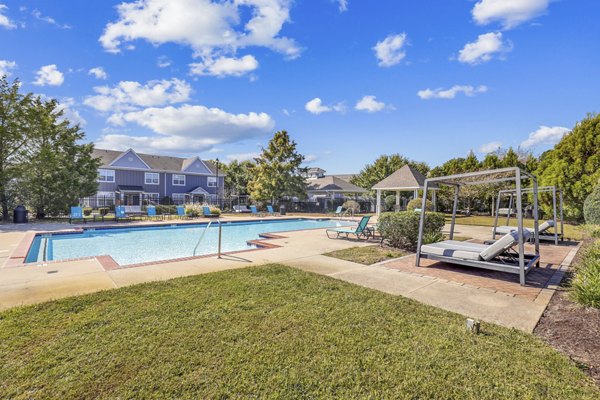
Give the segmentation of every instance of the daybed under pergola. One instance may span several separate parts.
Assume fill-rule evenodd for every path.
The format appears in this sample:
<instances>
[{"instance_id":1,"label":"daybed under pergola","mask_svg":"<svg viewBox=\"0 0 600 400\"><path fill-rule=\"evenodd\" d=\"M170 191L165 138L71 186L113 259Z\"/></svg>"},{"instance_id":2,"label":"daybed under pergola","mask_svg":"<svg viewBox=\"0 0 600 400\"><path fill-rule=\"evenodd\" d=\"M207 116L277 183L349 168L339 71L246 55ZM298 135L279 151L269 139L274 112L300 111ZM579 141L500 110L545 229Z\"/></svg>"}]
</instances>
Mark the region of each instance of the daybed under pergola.
<instances>
[{"instance_id":1,"label":"daybed under pergola","mask_svg":"<svg viewBox=\"0 0 600 400\"><path fill-rule=\"evenodd\" d=\"M378 216L381 212L381 192L392 191L396 193L396 206L400 207L400 192L413 192L413 198L415 199L419 197L419 190L423 190L426 177L415 168L407 164L396 171L378 183L374 185L372 189L376 190L377 196L376 210ZM437 185L432 183L429 187L429 190L432 190L432 201L435 210L436 206L436 192L438 188Z\"/></svg>"}]
</instances>

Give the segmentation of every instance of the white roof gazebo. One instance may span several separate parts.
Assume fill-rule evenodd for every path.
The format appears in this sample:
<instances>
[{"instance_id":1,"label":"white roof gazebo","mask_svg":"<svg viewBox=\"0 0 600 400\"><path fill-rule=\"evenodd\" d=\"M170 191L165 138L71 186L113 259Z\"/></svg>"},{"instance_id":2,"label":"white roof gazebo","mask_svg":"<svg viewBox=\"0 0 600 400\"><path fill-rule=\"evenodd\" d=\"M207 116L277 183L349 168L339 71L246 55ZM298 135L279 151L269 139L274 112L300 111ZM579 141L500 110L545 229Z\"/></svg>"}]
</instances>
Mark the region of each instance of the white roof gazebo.
<instances>
[{"instance_id":1,"label":"white roof gazebo","mask_svg":"<svg viewBox=\"0 0 600 400\"><path fill-rule=\"evenodd\" d=\"M400 206L400 192L414 192L414 198L418 198L418 192L424 188L426 177L415 168L407 164L396 171L378 183L374 185L372 189L376 190L377 196L377 215L381 214L381 193L385 191L396 191L396 205ZM436 184L430 184L429 188L432 192L432 199L435 209L436 203L436 194L437 186L433 186Z\"/></svg>"}]
</instances>

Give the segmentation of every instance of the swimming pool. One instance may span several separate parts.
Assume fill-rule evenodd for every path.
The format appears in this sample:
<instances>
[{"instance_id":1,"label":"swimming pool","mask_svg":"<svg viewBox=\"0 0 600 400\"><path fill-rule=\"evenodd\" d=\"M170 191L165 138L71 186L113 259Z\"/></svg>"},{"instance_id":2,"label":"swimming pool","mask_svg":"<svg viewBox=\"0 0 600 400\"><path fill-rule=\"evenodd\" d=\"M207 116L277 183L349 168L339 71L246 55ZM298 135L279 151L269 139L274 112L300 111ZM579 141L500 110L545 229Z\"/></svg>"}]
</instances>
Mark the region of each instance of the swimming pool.
<instances>
[{"instance_id":1,"label":"swimming pool","mask_svg":"<svg viewBox=\"0 0 600 400\"><path fill-rule=\"evenodd\" d=\"M25 261L31 263L109 255L121 266L213 254L217 253L218 241L218 223L213 221L208 229L208 223L194 224L179 224L143 227L93 228L84 229L82 233L50 234L39 234L34 238ZM260 239L260 234L344 226L351 225L353 221L325 219L298 219L222 222L222 252L232 252L252 249L258 247L247 242Z\"/></svg>"}]
</instances>

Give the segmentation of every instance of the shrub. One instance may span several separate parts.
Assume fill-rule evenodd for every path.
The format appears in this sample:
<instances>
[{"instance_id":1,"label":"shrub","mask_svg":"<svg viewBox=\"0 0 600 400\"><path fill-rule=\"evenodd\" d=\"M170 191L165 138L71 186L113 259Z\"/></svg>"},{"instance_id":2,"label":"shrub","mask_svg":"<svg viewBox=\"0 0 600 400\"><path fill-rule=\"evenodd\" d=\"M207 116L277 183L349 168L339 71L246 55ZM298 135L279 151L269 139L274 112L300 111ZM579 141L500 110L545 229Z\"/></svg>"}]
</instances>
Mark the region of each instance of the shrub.
<instances>
[{"instance_id":1,"label":"shrub","mask_svg":"<svg viewBox=\"0 0 600 400\"><path fill-rule=\"evenodd\" d=\"M202 215L203 213L203 209L201 205L197 204L188 204L186 205L185 206L185 210L186 214L190 217L198 217Z\"/></svg>"},{"instance_id":2,"label":"shrub","mask_svg":"<svg viewBox=\"0 0 600 400\"><path fill-rule=\"evenodd\" d=\"M600 308L600 240L596 242L586 249L585 249L580 261L576 267L575 271L575 275L572 282L572 295L575 301L587 306L596 308Z\"/></svg>"},{"instance_id":3,"label":"shrub","mask_svg":"<svg viewBox=\"0 0 600 400\"><path fill-rule=\"evenodd\" d=\"M83 212L84 216L90 216L92 212L92 208L86 207L87 208L83 208Z\"/></svg>"},{"instance_id":4,"label":"shrub","mask_svg":"<svg viewBox=\"0 0 600 400\"><path fill-rule=\"evenodd\" d=\"M419 210L422 206L422 198L417 198L408 202L407 207L407 211L413 211L418 208ZM430 200L426 200L426 211L433 211L433 205L431 201Z\"/></svg>"},{"instance_id":5,"label":"shrub","mask_svg":"<svg viewBox=\"0 0 600 400\"><path fill-rule=\"evenodd\" d=\"M352 214L356 214L360 212L360 207L359 203L353 200L349 200L345 202L344 202L342 206L347 212L351 212Z\"/></svg>"},{"instance_id":6,"label":"shrub","mask_svg":"<svg viewBox=\"0 0 600 400\"><path fill-rule=\"evenodd\" d=\"M158 215L171 214L175 214L177 213L176 206L174 205L156 205L155 208L156 208L156 212Z\"/></svg>"},{"instance_id":7,"label":"shrub","mask_svg":"<svg viewBox=\"0 0 600 400\"><path fill-rule=\"evenodd\" d=\"M396 202L396 196L394 195L389 195L384 198L385 209L389 211L395 210L394 209Z\"/></svg>"},{"instance_id":8,"label":"shrub","mask_svg":"<svg viewBox=\"0 0 600 400\"><path fill-rule=\"evenodd\" d=\"M426 244L436 243L442 241L444 237L442 232L440 231L437 231L433 232L428 232L423 235L423 243Z\"/></svg>"},{"instance_id":9,"label":"shrub","mask_svg":"<svg viewBox=\"0 0 600 400\"><path fill-rule=\"evenodd\" d=\"M583 208L585 223L591 224L600 225L600 184L595 187L595 188L588 196L585 200Z\"/></svg>"},{"instance_id":10,"label":"shrub","mask_svg":"<svg viewBox=\"0 0 600 400\"><path fill-rule=\"evenodd\" d=\"M390 246L415 250L418 240L420 214L410 211L396 213L384 213L380 215L378 225L381 233ZM432 237L437 233L441 234L445 222L444 215L440 213L427 212L425 216L424 236Z\"/></svg>"},{"instance_id":11,"label":"shrub","mask_svg":"<svg viewBox=\"0 0 600 400\"><path fill-rule=\"evenodd\" d=\"M210 209L211 215L218 216L222 215L221 214L221 210L219 208L215 207L210 207Z\"/></svg>"}]
</instances>

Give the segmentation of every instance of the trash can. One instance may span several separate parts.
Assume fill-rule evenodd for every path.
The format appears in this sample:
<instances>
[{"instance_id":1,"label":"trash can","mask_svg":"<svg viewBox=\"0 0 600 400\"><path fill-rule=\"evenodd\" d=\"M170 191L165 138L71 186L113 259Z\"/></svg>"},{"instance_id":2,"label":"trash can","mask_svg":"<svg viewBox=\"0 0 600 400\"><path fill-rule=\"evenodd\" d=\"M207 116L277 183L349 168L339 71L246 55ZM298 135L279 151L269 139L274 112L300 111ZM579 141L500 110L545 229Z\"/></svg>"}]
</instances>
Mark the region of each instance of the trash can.
<instances>
[{"instance_id":1,"label":"trash can","mask_svg":"<svg viewBox=\"0 0 600 400\"><path fill-rule=\"evenodd\" d=\"M24 206L22 205L18 205L14 210L13 215L13 219L14 223L27 223L28 221L28 212Z\"/></svg>"},{"instance_id":2,"label":"trash can","mask_svg":"<svg viewBox=\"0 0 600 400\"><path fill-rule=\"evenodd\" d=\"M282 216L286 215L286 209L285 205L281 205L280 208L280 215Z\"/></svg>"}]
</instances>

